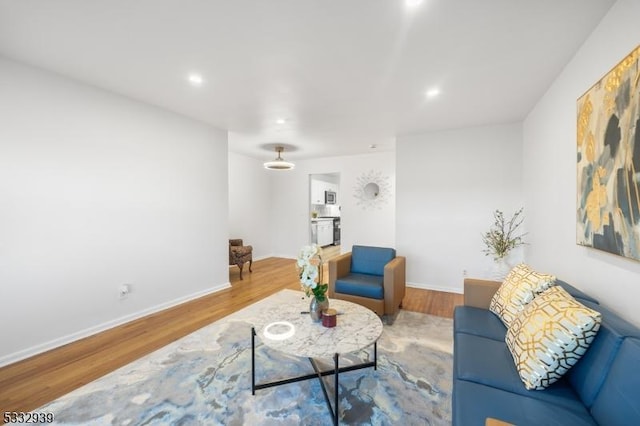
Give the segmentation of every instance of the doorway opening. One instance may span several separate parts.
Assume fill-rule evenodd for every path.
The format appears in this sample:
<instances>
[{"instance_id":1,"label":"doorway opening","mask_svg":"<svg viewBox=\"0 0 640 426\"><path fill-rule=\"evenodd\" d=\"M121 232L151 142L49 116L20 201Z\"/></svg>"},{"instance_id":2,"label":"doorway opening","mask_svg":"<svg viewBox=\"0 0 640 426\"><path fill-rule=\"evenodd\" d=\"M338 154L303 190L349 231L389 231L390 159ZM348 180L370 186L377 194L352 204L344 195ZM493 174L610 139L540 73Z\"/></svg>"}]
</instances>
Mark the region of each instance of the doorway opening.
<instances>
[{"instance_id":1,"label":"doorway opening","mask_svg":"<svg viewBox=\"0 0 640 426\"><path fill-rule=\"evenodd\" d=\"M325 173L321 174L309 174L309 211L310 217L309 232L310 244L317 244L323 248L324 258L336 257L340 252L340 247L342 235L341 212L341 208L340 173Z\"/></svg>"}]
</instances>

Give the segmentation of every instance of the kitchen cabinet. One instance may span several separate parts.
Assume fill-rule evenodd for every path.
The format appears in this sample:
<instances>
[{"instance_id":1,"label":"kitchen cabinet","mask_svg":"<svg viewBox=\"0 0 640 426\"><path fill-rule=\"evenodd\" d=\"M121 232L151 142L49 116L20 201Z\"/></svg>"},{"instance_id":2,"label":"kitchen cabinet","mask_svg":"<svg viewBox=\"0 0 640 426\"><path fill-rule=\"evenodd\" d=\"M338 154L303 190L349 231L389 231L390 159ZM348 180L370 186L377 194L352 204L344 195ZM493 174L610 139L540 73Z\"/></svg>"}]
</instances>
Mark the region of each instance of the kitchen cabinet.
<instances>
[{"instance_id":1,"label":"kitchen cabinet","mask_svg":"<svg viewBox=\"0 0 640 426\"><path fill-rule=\"evenodd\" d=\"M324 193L326 186L326 182L318 180L311 180L311 204L325 204Z\"/></svg>"},{"instance_id":2,"label":"kitchen cabinet","mask_svg":"<svg viewBox=\"0 0 640 426\"><path fill-rule=\"evenodd\" d=\"M338 186L337 184L314 179L311 179L311 204L325 204L325 191L329 191L334 192L337 194L338 190Z\"/></svg>"}]
</instances>

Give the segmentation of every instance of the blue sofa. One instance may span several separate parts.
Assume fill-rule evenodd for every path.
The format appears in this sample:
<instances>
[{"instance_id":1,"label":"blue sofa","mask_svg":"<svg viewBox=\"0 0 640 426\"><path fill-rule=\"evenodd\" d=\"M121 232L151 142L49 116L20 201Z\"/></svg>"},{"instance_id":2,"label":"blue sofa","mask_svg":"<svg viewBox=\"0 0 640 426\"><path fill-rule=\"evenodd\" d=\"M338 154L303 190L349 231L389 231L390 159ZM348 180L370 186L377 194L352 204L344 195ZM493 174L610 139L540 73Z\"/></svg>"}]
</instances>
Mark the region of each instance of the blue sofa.
<instances>
[{"instance_id":1,"label":"blue sofa","mask_svg":"<svg viewBox=\"0 0 640 426\"><path fill-rule=\"evenodd\" d=\"M640 329L626 321L591 297L561 280L556 281L578 301L602 314L602 323L598 334L585 354L560 380L544 390L526 390L520 379L511 355L505 343L506 328L498 317L488 309L491 298L501 283L494 281L465 279L464 306L456 307L454 315L454 353L452 411L453 425L484 425L488 418L521 426L530 425L640 425Z\"/></svg>"}]
</instances>

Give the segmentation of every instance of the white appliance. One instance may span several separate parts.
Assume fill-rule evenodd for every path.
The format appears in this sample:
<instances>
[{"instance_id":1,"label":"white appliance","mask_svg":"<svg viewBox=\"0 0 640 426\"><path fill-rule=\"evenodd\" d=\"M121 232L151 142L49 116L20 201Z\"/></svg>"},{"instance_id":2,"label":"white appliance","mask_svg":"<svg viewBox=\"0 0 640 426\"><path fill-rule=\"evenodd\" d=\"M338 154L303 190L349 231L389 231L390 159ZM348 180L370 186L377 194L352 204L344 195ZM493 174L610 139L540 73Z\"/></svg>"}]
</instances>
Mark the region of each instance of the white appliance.
<instances>
[{"instance_id":1,"label":"white appliance","mask_svg":"<svg viewBox=\"0 0 640 426\"><path fill-rule=\"evenodd\" d=\"M320 218L314 219L311 223L311 235L313 244L317 244L322 247L327 246L333 244L334 240L334 235L333 218Z\"/></svg>"},{"instance_id":2,"label":"white appliance","mask_svg":"<svg viewBox=\"0 0 640 426\"><path fill-rule=\"evenodd\" d=\"M312 221L311 224L311 243L313 244L317 244L318 242L317 222L316 221Z\"/></svg>"}]
</instances>

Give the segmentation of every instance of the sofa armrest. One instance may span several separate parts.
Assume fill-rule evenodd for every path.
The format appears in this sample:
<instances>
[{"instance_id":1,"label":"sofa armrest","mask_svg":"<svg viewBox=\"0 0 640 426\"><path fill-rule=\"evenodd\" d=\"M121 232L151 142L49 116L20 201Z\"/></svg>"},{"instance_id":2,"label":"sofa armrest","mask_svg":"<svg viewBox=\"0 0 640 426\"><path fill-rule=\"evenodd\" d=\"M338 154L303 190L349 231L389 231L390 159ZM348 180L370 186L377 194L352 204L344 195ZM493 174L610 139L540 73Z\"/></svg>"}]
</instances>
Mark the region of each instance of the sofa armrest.
<instances>
[{"instance_id":1,"label":"sofa armrest","mask_svg":"<svg viewBox=\"0 0 640 426\"><path fill-rule=\"evenodd\" d=\"M335 293L335 284L337 279L344 276L348 275L350 271L351 263L351 252L348 252L329 260L328 265L329 276L328 289L328 294L330 298L334 297Z\"/></svg>"},{"instance_id":2,"label":"sofa armrest","mask_svg":"<svg viewBox=\"0 0 640 426\"><path fill-rule=\"evenodd\" d=\"M493 296L502 283L498 281L469 278L464 278L464 305L486 309L488 309Z\"/></svg>"},{"instance_id":3,"label":"sofa armrest","mask_svg":"<svg viewBox=\"0 0 640 426\"><path fill-rule=\"evenodd\" d=\"M405 295L406 283L406 258L403 256L397 256L385 265L384 274L385 314L395 315L399 309Z\"/></svg>"}]
</instances>

